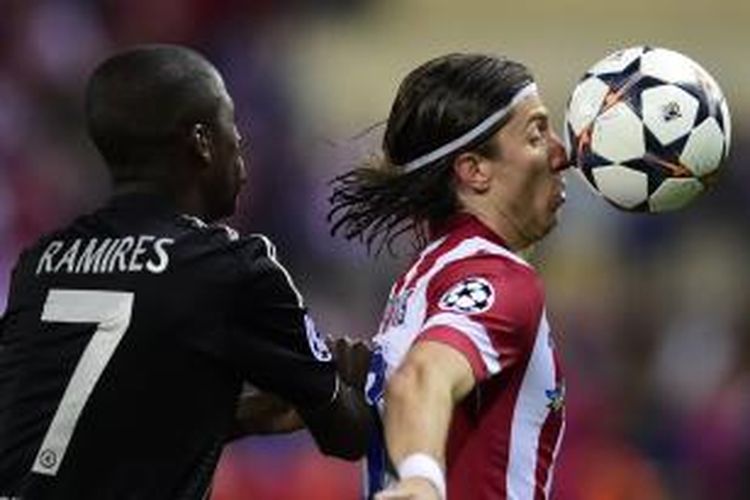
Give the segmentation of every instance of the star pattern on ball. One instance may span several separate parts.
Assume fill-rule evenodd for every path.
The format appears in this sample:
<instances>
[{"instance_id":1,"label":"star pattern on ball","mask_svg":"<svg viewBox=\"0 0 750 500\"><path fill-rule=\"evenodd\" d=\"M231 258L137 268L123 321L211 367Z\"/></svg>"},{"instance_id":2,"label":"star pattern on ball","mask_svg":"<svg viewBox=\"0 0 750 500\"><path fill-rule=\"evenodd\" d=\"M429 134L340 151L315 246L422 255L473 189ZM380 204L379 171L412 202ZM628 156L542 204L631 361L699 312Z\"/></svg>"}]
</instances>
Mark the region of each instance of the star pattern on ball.
<instances>
[{"instance_id":1,"label":"star pattern on ball","mask_svg":"<svg viewBox=\"0 0 750 500\"><path fill-rule=\"evenodd\" d=\"M439 302L439 306L442 310L457 312L464 314L477 314L488 310L492 305L494 301L495 295L494 289L489 281L480 277L471 277L463 280L451 287L442 297Z\"/></svg>"},{"instance_id":2,"label":"star pattern on ball","mask_svg":"<svg viewBox=\"0 0 750 500\"><path fill-rule=\"evenodd\" d=\"M731 118L727 102L717 82L704 68L684 54L659 47L636 46L613 53L592 66L575 86L566 108L565 139L569 156L588 186L617 208L628 211L656 213L677 210L688 205L715 182L717 172L727 159L731 140Z\"/></svg>"}]
</instances>

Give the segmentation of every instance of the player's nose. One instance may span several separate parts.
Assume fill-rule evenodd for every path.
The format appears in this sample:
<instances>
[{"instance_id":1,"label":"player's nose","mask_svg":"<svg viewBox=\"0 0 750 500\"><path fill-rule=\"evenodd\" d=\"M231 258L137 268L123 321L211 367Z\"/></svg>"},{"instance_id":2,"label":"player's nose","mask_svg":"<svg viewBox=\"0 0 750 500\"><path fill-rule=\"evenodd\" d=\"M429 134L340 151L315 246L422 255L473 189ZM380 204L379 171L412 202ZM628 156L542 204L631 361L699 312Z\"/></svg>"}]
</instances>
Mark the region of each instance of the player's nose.
<instances>
[{"instance_id":1,"label":"player's nose","mask_svg":"<svg viewBox=\"0 0 750 500\"><path fill-rule=\"evenodd\" d=\"M550 148L549 152L550 166L553 172L561 172L572 166L563 143L559 136L553 131L550 138Z\"/></svg>"}]
</instances>

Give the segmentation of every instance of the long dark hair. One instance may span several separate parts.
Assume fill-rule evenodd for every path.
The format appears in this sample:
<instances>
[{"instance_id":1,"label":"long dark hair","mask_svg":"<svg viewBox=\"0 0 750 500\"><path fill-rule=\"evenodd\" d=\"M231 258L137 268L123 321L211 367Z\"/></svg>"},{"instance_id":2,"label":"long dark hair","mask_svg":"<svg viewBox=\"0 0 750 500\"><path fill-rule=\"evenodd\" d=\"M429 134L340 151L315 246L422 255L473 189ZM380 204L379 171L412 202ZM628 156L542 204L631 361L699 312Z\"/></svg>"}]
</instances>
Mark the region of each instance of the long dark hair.
<instances>
[{"instance_id":1,"label":"long dark hair","mask_svg":"<svg viewBox=\"0 0 750 500\"><path fill-rule=\"evenodd\" d=\"M371 251L374 246L378 252L385 246L391 248L393 241L401 234L412 232L420 246L426 239L425 228L440 225L459 209L454 186L453 161L460 154L471 150L491 158L500 153L489 140L508 119L501 121L460 149L419 168L406 172L404 165L438 148L464 134L490 115L507 104L520 87L532 81L532 76L524 65L507 59L478 54L451 54L431 60L412 71L401 83L387 122L382 148L384 156L377 161L360 166L331 180L333 192L329 199L331 207L328 217L332 234L341 233L346 239L360 239Z\"/></svg>"}]
</instances>

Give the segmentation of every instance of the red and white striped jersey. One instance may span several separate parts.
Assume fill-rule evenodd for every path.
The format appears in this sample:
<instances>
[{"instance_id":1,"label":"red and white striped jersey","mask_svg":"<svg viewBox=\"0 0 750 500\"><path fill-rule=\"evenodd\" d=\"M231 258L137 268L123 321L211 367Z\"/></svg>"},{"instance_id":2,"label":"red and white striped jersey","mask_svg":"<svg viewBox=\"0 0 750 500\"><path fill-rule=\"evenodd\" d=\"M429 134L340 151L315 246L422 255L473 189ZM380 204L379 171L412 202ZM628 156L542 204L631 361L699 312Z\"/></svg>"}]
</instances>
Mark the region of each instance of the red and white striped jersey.
<instances>
[{"instance_id":1,"label":"red and white striped jersey","mask_svg":"<svg viewBox=\"0 0 750 500\"><path fill-rule=\"evenodd\" d=\"M375 343L377 347L373 368L374 374L368 383L368 398L382 410L385 404L382 388L416 342L429 340L447 344L465 356L473 370L477 384L472 392L455 407L446 447L448 499L453 500L547 499L549 495L554 460L560 444L564 423L564 383L545 313L542 284L534 269L521 258L508 250L497 235L471 215L461 215L451 221L443 235L426 247L412 266L393 286ZM378 466L377 454L371 450L368 485L370 492L388 484L385 461ZM372 475L385 475L381 482Z\"/></svg>"}]
</instances>

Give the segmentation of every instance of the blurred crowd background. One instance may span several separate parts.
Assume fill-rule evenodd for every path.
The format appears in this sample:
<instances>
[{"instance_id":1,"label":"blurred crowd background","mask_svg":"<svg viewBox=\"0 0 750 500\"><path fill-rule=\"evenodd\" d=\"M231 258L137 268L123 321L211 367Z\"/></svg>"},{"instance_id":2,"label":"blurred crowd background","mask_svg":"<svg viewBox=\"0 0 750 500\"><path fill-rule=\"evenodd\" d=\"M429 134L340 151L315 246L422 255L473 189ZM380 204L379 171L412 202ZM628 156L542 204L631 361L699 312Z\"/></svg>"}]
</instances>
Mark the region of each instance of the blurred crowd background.
<instances>
[{"instance_id":1,"label":"blurred crowd background","mask_svg":"<svg viewBox=\"0 0 750 500\"><path fill-rule=\"evenodd\" d=\"M703 64L720 81L733 113L733 151L718 186L685 211L656 217L619 213L591 194L572 171L568 176L568 201L560 228L530 256L547 283L548 309L562 343L568 381L568 425L553 495L556 500L736 500L750 498L750 271L749 265L750 173L743 161L750 152L750 104L747 23L750 5L743 0L633 0L626 2L568 0L531 2L419 0L0 0L0 310L4 310L9 274L18 252L42 233L101 203L109 192L108 178L82 127L82 90L93 64L119 47L142 42L182 42L202 51L224 72L248 146L250 182L232 224L243 230L265 232L278 244L279 254L297 280L322 331L367 339L375 330L389 284L411 256L408 244L396 256L369 257L360 245L329 237L326 220L328 181L371 152L378 131L360 134L385 119L398 82L411 68L433 56L452 51L478 51L505 54L530 65L555 119L560 125L566 97L583 71L607 52L625 46L647 44L683 51ZM356 499L360 481L359 466L318 456L305 432L288 437L244 439L227 448L216 478L213 500L247 499L306 500Z\"/></svg>"}]
</instances>

